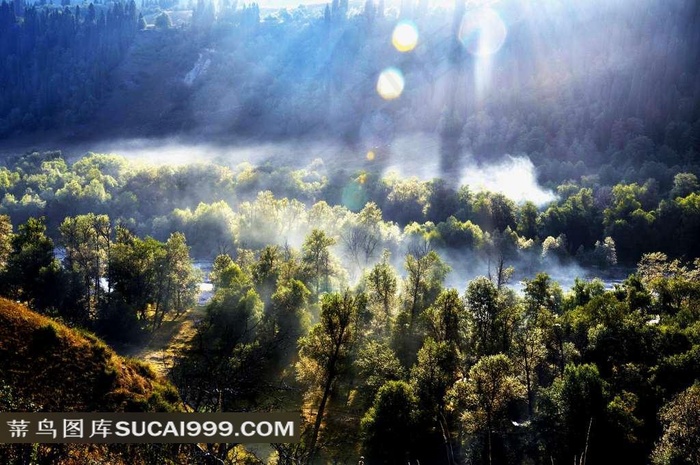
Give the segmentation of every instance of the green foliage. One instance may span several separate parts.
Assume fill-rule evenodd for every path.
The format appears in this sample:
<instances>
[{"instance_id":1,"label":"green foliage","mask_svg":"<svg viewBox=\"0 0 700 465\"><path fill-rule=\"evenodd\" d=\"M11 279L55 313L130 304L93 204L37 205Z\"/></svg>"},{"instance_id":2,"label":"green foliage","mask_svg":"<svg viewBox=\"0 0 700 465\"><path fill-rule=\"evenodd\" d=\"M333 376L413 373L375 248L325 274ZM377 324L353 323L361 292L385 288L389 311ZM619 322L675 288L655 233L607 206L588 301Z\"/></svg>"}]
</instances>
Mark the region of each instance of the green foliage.
<instances>
[{"instance_id":1,"label":"green foliage","mask_svg":"<svg viewBox=\"0 0 700 465\"><path fill-rule=\"evenodd\" d=\"M612 204L604 210L603 221L606 236L610 236L615 242L619 254L622 259L627 260L635 256L634 251L646 251L651 244L651 233L655 220L654 214L644 210L641 200L648 191L648 187L635 184L617 184L612 191Z\"/></svg>"},{"instance_id":2,"label":"green foliage","mask_svg":"<svg viewBox=\"0 0 700 465\"><path fill-rule=\"evenodd\" d=\"M354 363L360 383L358 389L362 396L371 403L377 393L384 384L390 381L398 381L404 378L405 372L398 359L389 346L384 343L372 340L369 340L359 349L357 357Z\"/></svg>"},{"instance_id":3,"label":"green foliage","mask_svg":"<svg viewBox=\"0 0 700 465\"><path fill-rule=\"evenodd\" d=\"M314 229L306 238L302 247L303 251L303 262L308 276L309 282L313 284L314 290L317 296L323 292L327 292L331 290L331 276L337 273L331 256L330 247L336 243L335 239L326 235L327 234L318 229Z\"/></svg>"},{"instance_id":4,"label":"green foliage","mask_svg":"<svg viewBox=\"0 0 700 465\"><path fill-rule=\"evenodd\" d=\"M396 177L390 177L384 181L388 189L384 209L394 212L392 216L400 224L404 225L414 221L421 221L428 207L428 200L429 190L427 184L420 181L415 177L408 179L400 179Z\"/></svg>"},{"instance_id":5,"label":"green foliage","mask_svg":"<svg viewBox=\"0 0 700 465\"><path fill-rule=\"evenodd\" d=\"M521 236L527 238L534 238L538 237L538 216L539 212L537 207L534 203L527 201L520 207L518 216L517 233Z\"/></svg>"},{"instance_id":6,"label":"green foliage","mask_svg":"<svg viewBox=\"0 0 700 465\"><path fill-rule=\"evenodd\" d=\"M696 192L700 189L700 184L698 184L698 180L696 175L692 173L679 173L675 175L673 182L673 187L670 193L670 197L674 199L686 197Z\"/></svg>"},{"instance_id":7,"label":"green foliage","mask_svg":"<svg viewBox=\"0 0 700 465\"><path fill-rule=\"evenodd\" d=\"M445 395L448 389L453 385L458 362L456 349L455 345L445 341L436 342L429 336L417 354L417 360L412 369L410 378L419 399L419 404L423 412L438 412L445 408Z\"/></svg>"},{"instance_id":8,"label":"green foliage","mask_svg":"<svg viewBox=\"0 0 700 465\"><path fill-rule=\"evenodd\" d=\"M2 286L5 294L17 300L28 302L32 307L42 310L56 309L60 300L61 271L57 261L54 257L54 245L52 240L46 236L46 228L44 218L37 219L31 218L24 224L20 225L17 233L11 237L12 251L8 256L6 268L2 273Z\"/></svg>"},{"instance_id":9,"label":"green foliage","mask_svg":"<svg viewBox=\"0 0 700 465\"><path fill-rule=\"evenodd\" d=\"M366 300L363 295L354 296L347 291L343 294L333 293L323 295L321 308L320 321L311 329L310 333L299 341L299 349L300 360L297 366L297 377L314 390L320 389L320 399L309 441L309 462L316 452L317 443L327 404L330 398L332 388L338 377L348 369L349 356L351 347L358 335L358 318L364 311Z\"/></svg>"},{"instance_id":10,"label":"green foliage","mask_svg":"<svg viewBox=\"0 0 700 465\"><path fill-rule=\"evenodd\" d=\"M389 381L381 387L376 396L373 405L364 416L361 423L363 442L363 449L366 455L371 458L373 462L394 464L403 463L403 459L408 456L409 460L415 452L420 429L416 418L417 408L417 399L410 385L402 381Z\"/></svg>"},{"instance_id":11,"label":"green foliage","mask_svg":"<svg viewBox=\"0 0 700 465\"><path fill-rule=\"evenodd\" d=\"M561 287L556 283L545 273L538 273L533 280L523 280L524 288L526 314L535 321L542 311L558 314L561 312L562 301L563 297ZM577 284L584 284L577 280L574 290Z\"/></svg>"},{"instance_id":12,"label":"green foliage","mask_svg":"<svg viewBox=\"0 0 700 465\"><path fill-rule=\"evenodd\" d=\"M12 251L12 224L8 215L0 215L0 272L4 271L9 257Z\"/></svg>"},{"instance_id":13,"label":"green foliage","mask_svg":"<svg viewBox=\"0 0 700 465\"><path fill-rule=\"evenodd\" d=\"M690 465L700 463L700 420L697 415L700 410L700 386L696 383L684 391L663 407L660 415L664 428L662 437L656 446L652 455L652 462L659 465L684 464Z\"/></svg>"},{"instance_id":14,"label":"green foliage","mask_svg":"<svg viewBox=\"0 0 700 465\"><path fill-rule=\"evenodd\" d=\"M606 403L605 385L595 365L581 365L577 366L568 364L562 377L556 380L542 395L540 415L537 419L538 425L544 434L550 436L553 447L546 452L552 456L557 456L560 460L571 457L580 457L585 453L587 444L590 439L588 428L592 429L595 423L596 432L602 427Z\"/></svg>"},{"instance_id":15,"label":"green foliage","mask_svg":"<svg viewBox=\"0 0 700 465\"><path fill-rule=\"evenodd\" d=\"M370 304L376 306L375 317L381 327L386 330L390 327L391 319L394 315L397 289L397 279L396 272L388 262L389 257L386 254L381 261L375 265L365 277L366 290Z\"/></svg>"},{"instance_id":16,"label":"green foliage","mask_svg":"<svg viewBox=\"0 0 700 465\"><path fill-rule=\"evenodd\" d=\"M466 308L471 327L472 344L474 351L478 356L494 354L499 352L499 348L502 342L499 333L502 329L499 318L501 308L498 301L498 291L493 283L485 277L478 277L469 283L465 295Z\"/></svg>"},{"instance_id":17,"label":"green foliage","mask_svg":"<svg viewBox=\"0 0 700 465\"><path fill-rule=\"evenodd\" d=\"M437 231L442 244L448 248L463 249L478 249L483 246L484 235L480 227L472 223L471 221L461 222L451 215L446 222L437 224Z\"/></svg>"},{"instance_id":18,"label":"green foliage","mask_svg":"<svg viewBox=\"0 0 700 465\"><path fill-rule=\"evenodd\" d=\"M473 206L477 225L484 231L503 231L507 228L516 229L517 225L516 220L516 206L514 202L503 195L499 193L479 192L476 197Z\"/></svg>"},{"instance_id":19,"label":"green foliage","mask_svg":"<svg viewBox=\"0 0 700 465\"><path fill-rule=\"evenodd\" d=\"M525 393L523 386L513 374L512 362L503 354L483 356L470 370L467 378L455 383L450 394L450 408L460 414L463 425L467 432L473 434L472 441L485 436L486 440L481 442L482 446L474 455L473 459L482 461L486 463L492 463L494 455L494 436L498 436L506 430L508 423L508 407L514 402L524 397ZM501 454L496 453L497 457Z\"/></svg>"},{"instance_id":20,"label":"green foliage","mask_svg":"<svg viewBox=\"0 0 700 465\"><path fill-rule=\"evenodd\" d=\"M262 303L254 290L248 287L241 289L223 288L217 291L207 308L207 314L197 331L190 346L176 361L172 375L177 384L183 399L197 411L215 411L234 409L253 401L264 392L260 384L268 375L268 353L272 348L268 345Z\"/></svg>"}]
</instances>

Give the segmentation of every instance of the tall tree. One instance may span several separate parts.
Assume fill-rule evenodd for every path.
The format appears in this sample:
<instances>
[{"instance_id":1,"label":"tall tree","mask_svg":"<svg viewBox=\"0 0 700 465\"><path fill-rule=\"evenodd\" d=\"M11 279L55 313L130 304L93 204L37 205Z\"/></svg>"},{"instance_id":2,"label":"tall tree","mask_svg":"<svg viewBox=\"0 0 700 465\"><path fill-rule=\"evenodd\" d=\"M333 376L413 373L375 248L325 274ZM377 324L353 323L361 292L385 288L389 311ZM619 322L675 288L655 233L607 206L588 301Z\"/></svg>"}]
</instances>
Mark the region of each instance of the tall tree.
<instances>
[{"instance_id":1,"label":"tall tree","mask_svg":"<svg viewBox=\"0 0 700 465\"><path fill-rule=\"evenodd\" d=\"M19 226L18 231L11 239L12 250L7 258L7 265L1 275L4 292L12 298L28 303L30 307L40 310L56 309L61 297L60 284L61 277L60 266L54 255L54 243L46 234L45 218L30 218L26 223Z\"/></svg>"},{"instance_id":2,"label":"tall tree","mask_svg":"<svg viewBox=\"0 0 700 465\"><path fill-rule=\"evenodd\" d=\"M384 255L382 261L375 265L368 274L365 279L368 297L370 303L378 306L381 310L381 315L378 319L384 331L388 331L393 313L395 303L397 288L397 279L395 271L389 263L389 259L388 255Z\"/></svg>"},{"instance_id":3,"label":"tall tree","mask_svg":"<svg viewBox=\"0 0 700 465\"><path fill-rule=\"evenodd\" d=\"M0 272L4 270L7 264L9 256L12 252L12 241L13 235L12 224L8 215L0 215Z\"/></svg>"},{"instance_id":4,"label":"tall tree","mask_svg":"<svg viewBox=\"0 0 700 465\"><path fill-rule=\"evenodd\" d=\"M105 275L108 259L108 253L111 241L110 235L111 229L110 218L106 215L97 215L91 213L66 218L60 226L61 240L66 252L66 256L64 260L66 269L77 279L83 290L82 304L89 319L95 319L97 306L100 301L102 290L101 280Z\"/></svg>"},{"instance_id":5,"label":"tall tree","mask_svg":"<svg viewBox=\"0 0 700 465\"><path fill-rule=\"evenodd\" d=\"M507 408L514 401L523 397L524 392L522 385L514 374L512 364L505 354L483 356L470 370L468 378L455 384L453 391L456 401L454 405L459 405L463 409L463 419L468 430L472 432L486 435L486 462L490 465L493 461L494 450L492 437L494 432L502 431L506 418Z\"/></svg>"},{"instance_id":6,"label":"tall tree","mask_svg":"<svg viewBox=\"0 0 700 465\"><path fill-rule=\"evenodd\" d=\"M415 362L417 353L423 342L425 328L421 323L421 315L435 300L442 290L442 283L449 269L442 261L437 253L422 246L414 248L413 253L406 254L405 265L407 275L404 281L402 296L402 308L396 319L393 345L400 359L406 368L410 367Z\"/></svg>"},{"instance_id":7,"label":"tall tree","mask_svg":"<svg viewBox=\"0 0 700 465\"><path fill-rule=\"evenodd\" d=\"M147 318L147 308L154 302L157 286L156 277L158 270L158 265L162 260L164 253L162 244L152 238L140 239L124 227L117 227L116 241L112 248L112 254L109 266L109 272L112 281L113 293L112 298L121 301L125 305L132 308L136 312L144 325Z\"/></svg>"},{"instance_id":8,"label":"tall tree","mask_svg":"<svg viewBox=\"0 0 700 465\"><path fill-rule=\"evenodd\" d=\"M196 302L196 297L198 290L199 275L193 266L184 234L176 232L169 237L164 246L164 254L162 258L162 262L158 264L158 272L157 280L158 287L157 292L154 321L159 319L158 326L162 322L164 315L173 310L179 315L185 310L193 306Z\"/></svg>"},{"instance_id":9,"label":"tall tree","mask_svg":"<svg viewBox=\"0 0 700 465\"><path fill-rule=\"evenodd\" d=\"M327 235L322 231L318 229L314 229L307 237L302 247L303 251L303 262L306 267L310 280L314 285L314 290L317 297L321 292L330 290L330 277L333 273L333 269L330 250L330 247L336 243L335 239Z\"/></svg>"},{"instance_id":10,"label":"tall tree","mask_svg":"<svg viewBox=\"0 0 700 465\"><path fill-rule=\"evenodd\" d=\"M693 465L700 463L700 383L696 383L681 393L665 406L661 411L660 417L664 427L662 436L655 448L652 455L652 462L656 465L684 464Z\"/></svg>"},{"instance_id":11,"label":"tall tree","mask_svg":"<svg viewBox=\"0 0 700 465\"><path fill-rule=\"evenodd\" d=\"M499 342L499 319L500 307L498 299L498 290L491 280L485 277L478 277L469 283L465 295L466 306L472 329L472 344L477 355L491 355L498 352Z\"/></svg>"},{"instance_id":12,"label":"tall tree","mask_svg":"<svg viewBox=\"0 0 700 465\"><path fill-rule=\"evenodd\" d=\"M355 334L353 330L353 324L357 314L361 313L365 300L346 292L342 294L337 293L327 294L322 299L320 322L313 327L309 335L300 340L300 362L298 366L300 377L311 380L313 388L320 389L320 400L309 440L308 457L307 463L312 463L316 452L318 439L327 404L331 395L334 383L346 367L349 353Z\"/></svg>"},{"instance_id":13,"label":"tall tree","mask_svg":"<svg viewBox=\"0 0 700 465\"><path fill-rule=\"evenodd\" d=\"M370 463L384 463L394 465L405 464L406 458L410 461L415 453L416 443L419 439L418 401L409 384L403 381L389 381L380 388L371 407L362 419L361 426L364 452L368 457Z\"/></svg>"}]
</instances>

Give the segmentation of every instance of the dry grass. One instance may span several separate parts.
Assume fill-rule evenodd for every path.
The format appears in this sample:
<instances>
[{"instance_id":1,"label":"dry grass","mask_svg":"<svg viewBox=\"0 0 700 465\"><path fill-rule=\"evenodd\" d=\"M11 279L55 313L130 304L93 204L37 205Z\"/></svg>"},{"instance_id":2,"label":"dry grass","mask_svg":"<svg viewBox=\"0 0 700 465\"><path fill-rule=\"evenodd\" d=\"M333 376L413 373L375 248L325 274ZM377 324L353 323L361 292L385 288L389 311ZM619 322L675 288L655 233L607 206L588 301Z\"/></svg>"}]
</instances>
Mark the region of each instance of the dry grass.
<instances>
[{"instance_id":1,"label":"dry grass","mask_svg":"<svg viewBox=\"0 0 700 465\"><path fill-rule=\"evenodd\" d=\"M165 377L172 366L176 357L185 349L196 332L195 323L204 317L205 313L204 307L194 307L176 318L167 316L160 328L156 329L145 346L131 351L130 356L143 361L150 365L157 375Z\"/></svg>"},{"instance_id":2,"label":"dry grass","mask_svg":"<svg viewBox=\"0 0 700 465\"><path fill-rule=\"evenodd\" d=\"M107 345L92 334L82 331L76 331L6 299L0 299L0 380L10 386L20 405L34 405L36 410L47 411L143 411L179 409L177 392L170 384L143 363L118 356Z\"/></svg>"}]
</instances>

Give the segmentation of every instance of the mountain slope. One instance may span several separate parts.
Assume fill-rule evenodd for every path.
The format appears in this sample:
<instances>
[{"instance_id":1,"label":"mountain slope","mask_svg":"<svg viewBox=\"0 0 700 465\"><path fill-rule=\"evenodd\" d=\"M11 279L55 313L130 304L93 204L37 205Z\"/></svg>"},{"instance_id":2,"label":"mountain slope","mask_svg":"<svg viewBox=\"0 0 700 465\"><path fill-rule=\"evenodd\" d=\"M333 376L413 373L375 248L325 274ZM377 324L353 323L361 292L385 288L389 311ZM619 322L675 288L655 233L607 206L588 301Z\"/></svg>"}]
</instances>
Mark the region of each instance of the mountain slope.
<instances>
[{"instance_id":1,"label":"mountain slope","mask_svg":"<svg viewBox=\"0 0 700 465\"><path fill-rule=\"evenodd\" d=\"M156 376L147 365L120 357L105 344L90 334L78 332L6 299L0 299L0 387L6 395L0 396L0 410L77 411L161 411L180 410L177 392L168 382Z\"/></svg>"}]
</instances>

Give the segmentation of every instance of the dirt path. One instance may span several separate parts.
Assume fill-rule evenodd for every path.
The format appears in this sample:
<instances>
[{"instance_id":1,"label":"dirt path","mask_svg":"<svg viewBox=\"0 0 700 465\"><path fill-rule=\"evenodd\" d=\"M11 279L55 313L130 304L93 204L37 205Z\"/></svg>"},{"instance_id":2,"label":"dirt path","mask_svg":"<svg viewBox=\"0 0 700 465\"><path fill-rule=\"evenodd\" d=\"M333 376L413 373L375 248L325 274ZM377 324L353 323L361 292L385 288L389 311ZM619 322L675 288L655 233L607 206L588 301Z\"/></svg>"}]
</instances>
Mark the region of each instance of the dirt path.
<instances>
[{"instance_id":1,"label":"dirt path","mask_svg":"<svg viewBox=\"0 0 700 465\"><path fill-rule=\"evenodd\" d=\"M195 334L195 323L203 318L205 314L205 309L202 305L189 310L176 319L166 317L161 326L151 335L150 339L146 345L136 349L129 355L136 358L149 362L156 371L163 376L167 376L168 370L172 367L174 359L177 353L181 351Z\"/></svg>"}]
</instances>

